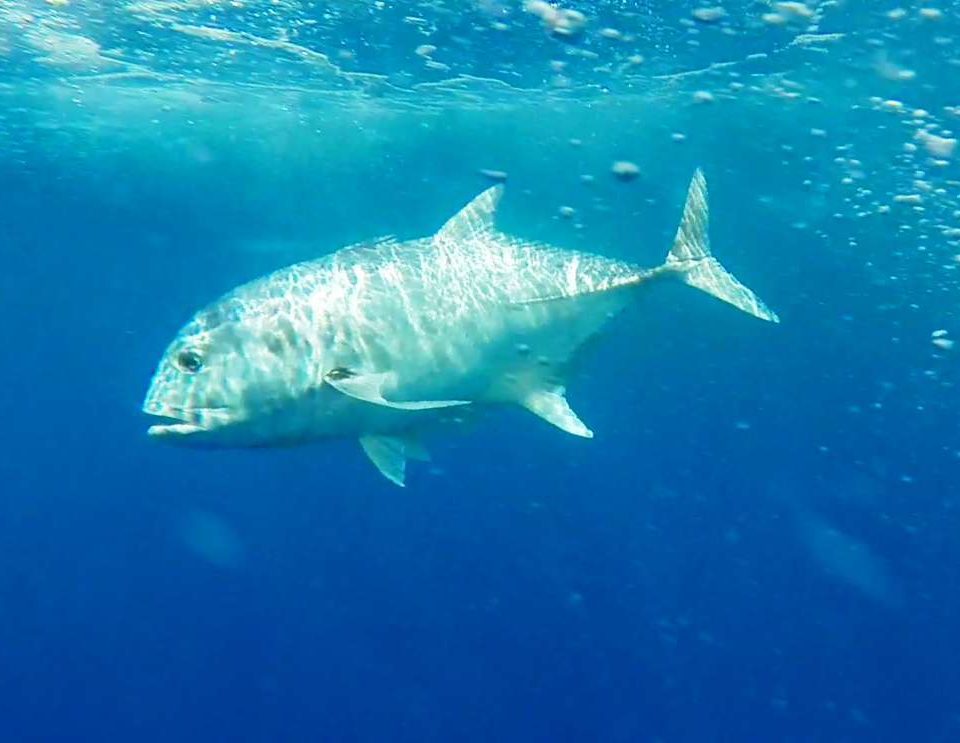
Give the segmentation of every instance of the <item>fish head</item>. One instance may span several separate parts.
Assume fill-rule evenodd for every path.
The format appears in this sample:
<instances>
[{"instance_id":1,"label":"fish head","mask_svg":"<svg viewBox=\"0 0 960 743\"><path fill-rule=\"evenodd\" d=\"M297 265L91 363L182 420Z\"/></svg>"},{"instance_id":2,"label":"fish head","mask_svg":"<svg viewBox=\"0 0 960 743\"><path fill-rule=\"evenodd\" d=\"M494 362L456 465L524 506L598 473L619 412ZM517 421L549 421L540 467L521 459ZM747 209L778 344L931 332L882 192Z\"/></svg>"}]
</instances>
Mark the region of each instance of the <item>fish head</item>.
<instances>
[{"instance_id":1,"label":"fish head","mask_svg":"<svg viewBox=\"0 0 960 743\"><path fill-rule=\"evenodd\" d=\"M228 299L199 313L177 335L167 348L156 369L143 404L143 412L166 420L147 429L150 436L173 443L204 446L251 446L269 444L277 432L270 428L280 412L305 390L307 359L303 358L304 346L299 341L291 324L280 310L260 307L255 312Z\"/></svg>"}]
</instances>

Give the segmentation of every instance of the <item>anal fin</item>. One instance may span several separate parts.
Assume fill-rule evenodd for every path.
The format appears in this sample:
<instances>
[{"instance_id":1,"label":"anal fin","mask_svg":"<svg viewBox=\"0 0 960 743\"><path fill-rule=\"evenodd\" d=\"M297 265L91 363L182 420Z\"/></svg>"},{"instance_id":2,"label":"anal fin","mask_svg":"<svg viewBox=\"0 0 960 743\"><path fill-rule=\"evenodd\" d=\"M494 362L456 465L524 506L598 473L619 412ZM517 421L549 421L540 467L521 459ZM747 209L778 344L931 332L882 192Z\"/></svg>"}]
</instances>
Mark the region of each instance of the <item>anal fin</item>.
<instances>
[{"instance_id":1,"label":"anal fin","mask_svg":"<svg viewBox=\"0 0 960 743\"><path fill-rule=\"evenodd\" d=\"M560 429L573 435L585 438L593 438L593 433L579 418L569 405L565 397L563 387L552 390L543 389L534 391L526 395L520 404L531 412Z\"/></svg>"},{"instance_id":2,"label":"anal fin","mask_svg":"<svg viewBox=\"0 0 960 743\"><path fill-rule=\"evenodd\" d=\"M429 454L418 442L411 439L397 436L367 435L359 439L361 446L368 457L381 473L392 482L401 487L405 487L405 479L406 463L408 459L415 459L421 461L429 461Z\"/></svg>"}]
</instances>

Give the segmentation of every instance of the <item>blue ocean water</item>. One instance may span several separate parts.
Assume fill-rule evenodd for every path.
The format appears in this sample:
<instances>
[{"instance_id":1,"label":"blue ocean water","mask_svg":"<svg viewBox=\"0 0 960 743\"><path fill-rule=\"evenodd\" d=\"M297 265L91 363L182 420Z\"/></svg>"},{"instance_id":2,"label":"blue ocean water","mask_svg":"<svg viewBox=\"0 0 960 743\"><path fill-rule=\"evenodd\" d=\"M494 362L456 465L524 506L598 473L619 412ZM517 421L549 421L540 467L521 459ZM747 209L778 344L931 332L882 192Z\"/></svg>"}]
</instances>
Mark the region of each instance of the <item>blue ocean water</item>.
<instances>
[{"instance_id":1,"label":"blue ocean water","mask_svg":"<svg viewBox=\"0 0 960 743\"><path fill-rule=\"evenodd\" d=\"M960 541L957 308L960 231L958 2L571 0L560 6L502 0L11 2L0 5L0 296L5 354L0 373L0 737L10 741L954 741L960 739ZM691 173L699 166L711 181L711 242L718 257L781 314L781 325L763 324L682 285L652 292L614 322L567 387L573 406L597 435L591 442L567 436L522 411L496 413L458 437L430 440L433 463L412 465L405 491L383 480L352 440L293 449L202 451L159 446L148 439L140 403L163 348L194 311L244 280L376 235L427 236L491 181L483 170L507 173L498 223L508 233L657 266L671 243ZM615 160L635 162L641 175L627 184L610 174Z\"/></svg>"}]
</instances>

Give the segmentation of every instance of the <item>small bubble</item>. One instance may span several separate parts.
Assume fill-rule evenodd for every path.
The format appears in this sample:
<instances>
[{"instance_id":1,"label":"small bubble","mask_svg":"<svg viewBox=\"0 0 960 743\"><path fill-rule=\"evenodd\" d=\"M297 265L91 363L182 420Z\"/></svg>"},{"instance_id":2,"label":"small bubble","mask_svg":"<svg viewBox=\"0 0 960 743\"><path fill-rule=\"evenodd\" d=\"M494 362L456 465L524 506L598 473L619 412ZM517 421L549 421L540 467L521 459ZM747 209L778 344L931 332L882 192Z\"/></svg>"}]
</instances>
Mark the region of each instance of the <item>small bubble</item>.
<instances>
[{"instance_id":1,"label":"small bubble","mask_svg":"<svg viewBox=\"0 0 960 743\"><path fill-rule=\"evenodd\" d=\"M702 7L694 9L691 14L696 20L705 23L714 23L721 20L727 16L726 10L719 6L713 6L711 7Z\"/></svg>"},{"instance_id":2,"label":"small bubble","mask_svg":"<svg viewBox=\"0 0 960 743\"><path fill-rule=\"evenodd\" d=\"M478 172L486 178L496 182L501 183L507 180L508 176L506 171L491 169L482 169Z\"/></svg>"},{"instance_id":3,"label":"small bubble","mask_svg":"<svg viewBox=\"0 0 960 743\"><path fill-rule=\"evenodd\" d=\"M614 162L611 168L613 175L620 180L626 182L636 179L640 173L639 167L631 161L622 160Z\"/></svg>"},{"instance_id":4,"label":"small bubble","mask_svg":"<svg viewBox=\"0 0 960 743\"><path fill-rule=\"evenodd\" d=\"M814 17L814 12L805 2L791 1L786 1L782 2L775 2L774 7L779 13L799 19L810 19Z\"/></svg>"},{"instance_id":5,"label":"small bubble","mask_svg":"<svg viewBox=\"0 0 960 743\"><path fill-rule=\"evenodd\" d=\"M919 194L899 194L894 196L894 201L898 203L913 204L918 204L922 203L922 196Z\"/></svg>"},{"instance_id":6,"label":"small bubble","mask_svg":"<svg viewBox=\"0 0 960 743\"><path fill-rule=\"evenodd\" d=\"M923 131L917 133L916 137L924 146L930 155L935 157L944 158L948 158L952 156L957 144L957 140L953 138L943 137Z\"/></svg>"}]
</instances>

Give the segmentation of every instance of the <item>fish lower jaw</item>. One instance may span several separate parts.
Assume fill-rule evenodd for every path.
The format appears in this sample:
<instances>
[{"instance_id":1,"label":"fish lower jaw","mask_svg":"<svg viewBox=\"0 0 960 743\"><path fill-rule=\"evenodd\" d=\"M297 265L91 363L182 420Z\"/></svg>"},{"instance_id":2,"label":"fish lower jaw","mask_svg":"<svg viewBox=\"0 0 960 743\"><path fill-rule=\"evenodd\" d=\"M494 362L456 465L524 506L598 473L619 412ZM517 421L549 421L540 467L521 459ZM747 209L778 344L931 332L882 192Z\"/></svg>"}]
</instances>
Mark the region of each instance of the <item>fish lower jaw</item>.
<instances>
[{"instance_id":1,"label":"fish lower jaw","mask_svg":"<svg viewBox=\"0 0 960 743\"><path fill-rule=\"evenodd\" d=\"M211 427L213 416L220 413L220 409L206 409L186 410L159 403L148 403L143 406L143 411L149 415L159 419L159 422L149 427L146 434L151 437L181 437L208 431Z\"/></svg>"},{"instance_id":2,"label":"fish lower jaw","mask_svg":"<svg viewBox=\"0 0 960 743\"><path fill-rule=\"evenodd\" d=\"M188 435L200 432L206 429L202 427L194 424L186 423L174 423L172 424L159 424L150 426L147 431L147 435L151 437L158 437Z\"/></svg>"}]
</instances>

